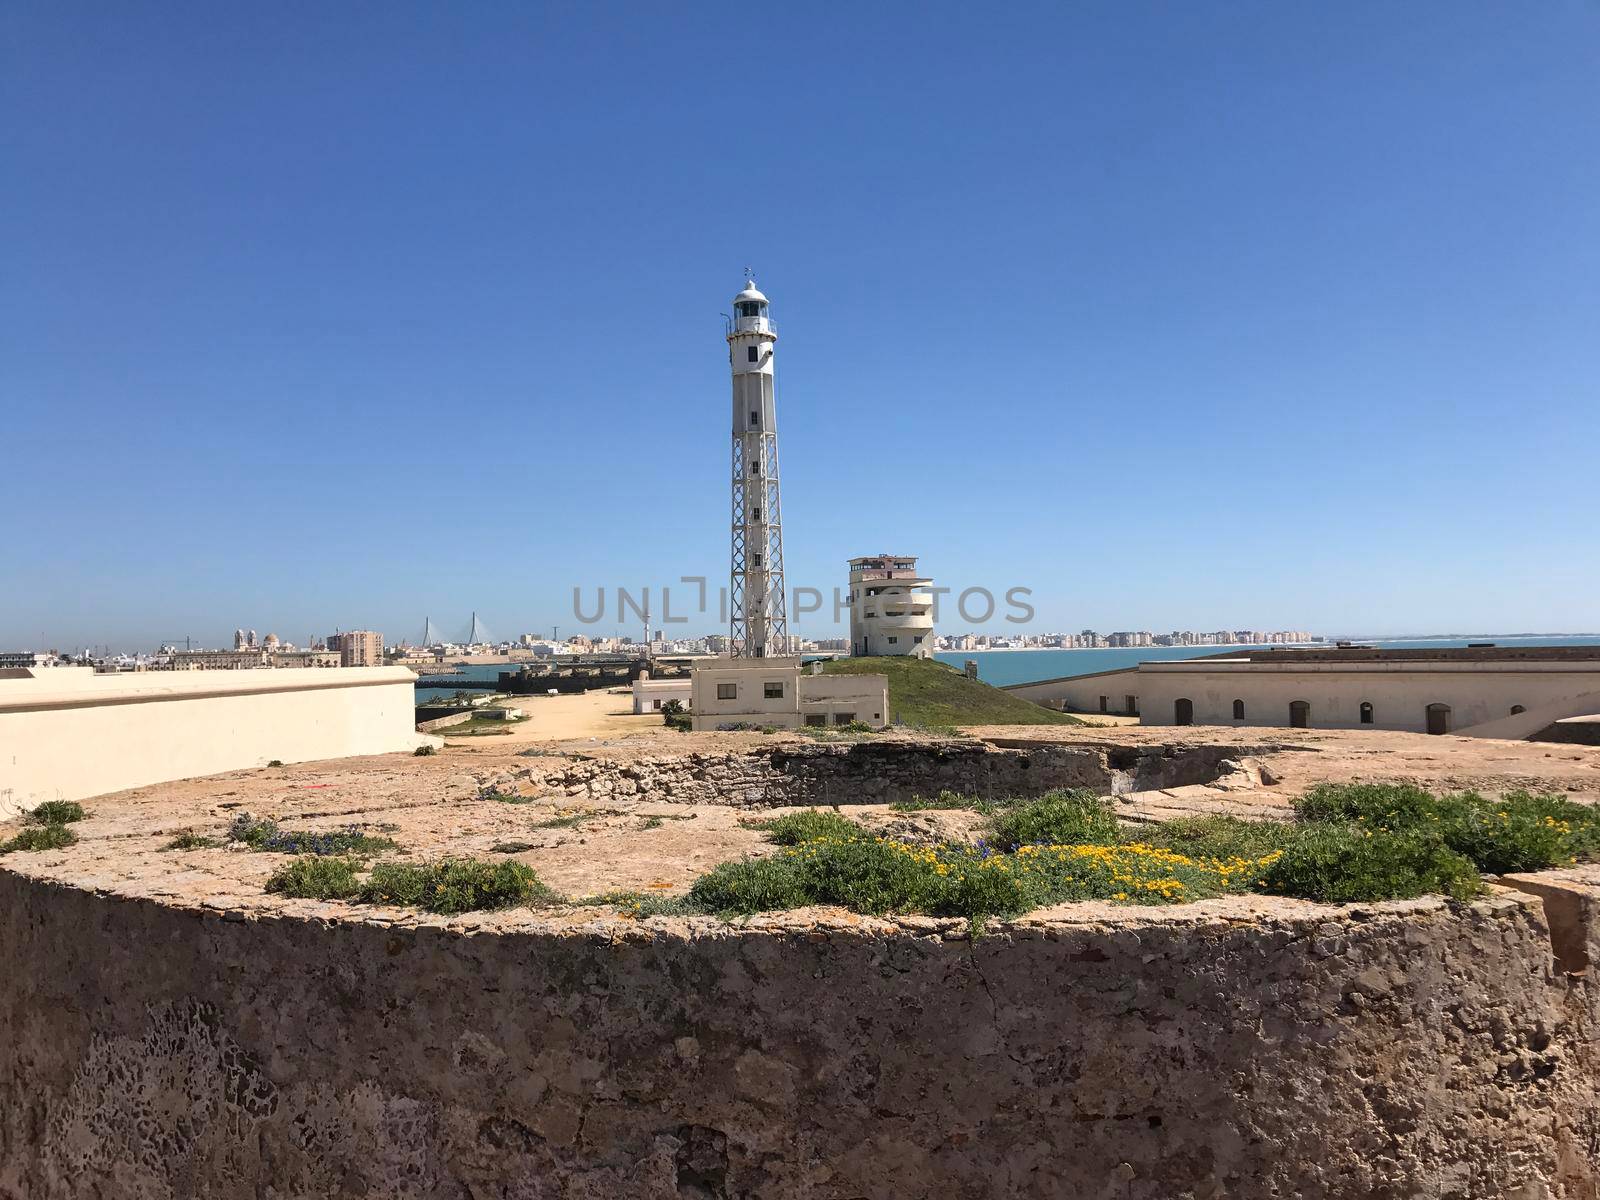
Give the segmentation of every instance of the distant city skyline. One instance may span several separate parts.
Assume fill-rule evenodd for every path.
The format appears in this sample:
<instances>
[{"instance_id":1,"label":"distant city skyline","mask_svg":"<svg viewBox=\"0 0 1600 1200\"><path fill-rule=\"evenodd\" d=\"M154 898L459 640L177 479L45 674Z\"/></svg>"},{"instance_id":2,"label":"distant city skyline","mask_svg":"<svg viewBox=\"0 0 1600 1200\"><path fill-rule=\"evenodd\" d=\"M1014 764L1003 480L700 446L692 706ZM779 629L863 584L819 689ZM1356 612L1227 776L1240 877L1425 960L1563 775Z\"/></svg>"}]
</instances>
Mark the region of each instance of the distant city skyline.
<instances>
[{"instance_id":1,"label":"distant city skyline","mask_svg":"<svg viewBox=\"0 0 1600 1200\"><path fill-rule=\"evenodd\" d=\"M1600 443L1600 146L1590 120L1600 8L1357 2L1339 6L923 6L912 28L895 8L762 10L760 86L738 69L726 13L695 9L387 6L380 10L65 6L22 0L8 7L0 73L0 131L8 150L0 346L7 574L0 596L0 647L226 643L242 615L298 644L338 626L400 632L475 609L496 632L569 623L573 587L728 578L728 365L722 313L747 265L778 307L787 579L833 588L853 555L910 552L944 584L1033 590L1034 630L1234 626L1376 631L1594 628L1600 569L1592 518L1593 447ZM791 618L791 633L832 636L840 625ZM759 137L732 122L744 104L760 108Z\"/></svg>"}]
</instances>

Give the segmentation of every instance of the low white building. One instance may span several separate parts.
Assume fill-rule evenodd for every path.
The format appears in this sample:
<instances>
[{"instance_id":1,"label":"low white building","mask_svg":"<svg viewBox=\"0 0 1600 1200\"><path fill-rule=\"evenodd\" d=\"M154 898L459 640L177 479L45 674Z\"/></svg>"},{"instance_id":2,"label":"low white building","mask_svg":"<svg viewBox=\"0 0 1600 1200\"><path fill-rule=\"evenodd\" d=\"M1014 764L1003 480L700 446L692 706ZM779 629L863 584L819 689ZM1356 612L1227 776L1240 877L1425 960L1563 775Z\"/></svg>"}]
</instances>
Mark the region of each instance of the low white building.
<instances>
[{"instance_id":1,"label":"low white building","mask_svg":"<svg viewBox=\"0 0 1600 1200\"><path fill-rule=\"evenodd\" d=\"M636 715L661 712L669 701L678 700L686 710L691 707L692 684L690 678L684 677L665 679L652 679L647 672L641 672L640 677L632 683L633 711Z\"/></svg>"},{"instance_id":2,"label":"low white building","mask_svg":"<svg viewBox=\"0 0 1600 1200\"><path fill-rule=\"evenodd\" d=\"M410 750L437 741L415 732L414 674L402 668L231 670L100 674L89 668L70 667L0 674L0 820L50 799L72 800L133 787L263 765L275 760L288 763Z\"/></svg>"},{"instance_id":3,"label":"low white building","mask_svg":"<svg viewBox=\"0 0 1600 1200\"><path fill-rule=\"evenodd\" d=\"M916 558L883 554L849 559L850 646L852 656L899 656L932 657L935 650L932 581L918 574Z\"/></svg>"},{"instance_id":4,"label":"low white building","mask_svg":"<svg viewBox=\"0 0 1600 1200\"><path fill-rule=\"evenodd\" d=\"M691 680L691 704L694 730L701 731L742 724L791 728L862 723L878 729L888 723L888 679L883 675L809 673L803 670L800 657L759 659L724 659L694 665Z\"/></svg>"},{"instance_id":5,"label":"low white building","mask_svg":"<svg viewBox=\"0 0 1600 1200\"><path fill-rule=\"evenodd\" d=\"M1135 714L1145 726L1207 725L1398 730L1518 739L1530 737L1564 718L1600 713L1600 647L1488 647L1420 649L1333 648L1310 650L1245 650L1193 659L1148 661L1131 668L1007 687L1014 695L1066 711Z\"/></svg>"}]
</instances>

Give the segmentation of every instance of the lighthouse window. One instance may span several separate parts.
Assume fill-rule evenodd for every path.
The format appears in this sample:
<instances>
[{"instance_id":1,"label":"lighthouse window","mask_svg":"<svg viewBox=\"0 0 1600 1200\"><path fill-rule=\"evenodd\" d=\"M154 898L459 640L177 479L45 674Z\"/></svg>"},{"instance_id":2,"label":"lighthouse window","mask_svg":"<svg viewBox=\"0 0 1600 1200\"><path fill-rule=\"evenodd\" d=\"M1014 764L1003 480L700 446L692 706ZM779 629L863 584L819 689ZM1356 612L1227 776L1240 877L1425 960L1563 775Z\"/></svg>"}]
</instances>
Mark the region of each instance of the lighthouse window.
<instances>
[{"instance_id":1,"label":"lighthouse window","mask_svg":"<svg viewBox=\"0 0 1600 1200\"><path fill-rule=\"evenodd\" d=\"M747 361L751 363L759 362L759 349L756 345L752 345L747 348Z\"/></svg>"},{"instance_id":2,"label":"lighthouse window","mask_svg":"<svg viewBox=\"0 0 1600 1200\"><path fill-rule=\"evenodd\" d=\"M758 506L751 509L751 520L758 523L761 519L761 510Z\"/></svg>"},{"instance_id":3,"label":"lighthouse window","mask_svg":"<svg viewBox=\"0 0 1600 1200\"><path fill-rule=\"evenodd\" d=\"M751 410L750 417L750 422L752 426L759 427L760 423L760 415L759 410Z\"/></svg>"}]
</instances>

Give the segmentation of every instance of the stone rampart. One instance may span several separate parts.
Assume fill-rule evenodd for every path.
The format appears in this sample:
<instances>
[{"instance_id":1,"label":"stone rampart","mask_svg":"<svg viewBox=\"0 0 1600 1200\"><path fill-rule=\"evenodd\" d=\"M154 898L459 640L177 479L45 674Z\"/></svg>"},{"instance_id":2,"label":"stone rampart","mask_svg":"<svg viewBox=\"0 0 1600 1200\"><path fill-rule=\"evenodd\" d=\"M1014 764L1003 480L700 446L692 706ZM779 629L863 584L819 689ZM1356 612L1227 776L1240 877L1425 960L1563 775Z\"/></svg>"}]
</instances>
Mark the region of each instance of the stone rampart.
<instances>
[{"instance_id":1,"label":"stone rampart","mask_svg":"<svg viewBox=\"0 0 1600 1200\"><path fill-rule=\"evenodd\" d=\"M1430 900L1349 909L1241 897L1155 911L1078 904L998 927L974 943L952 922L796 913L731 925L710 919L568 920L521 911L450 919L291 901L268 913L178 907L0 873L0 1196L13 1200L90 1196L289 1200L353 1196L595 1200L1103 1197L1124 1200L1296 1197L1570 1200L1597 1195L1596 1042L1586 981L1557 971L1540 900L1504 891L1466 907Z\"/></svg>"},{"instance_id":2,"label":"stone rampart","mask_svg":"<svg viewBox=\"0 0 1600 1200\"><path fill-rule=\"evenodd\" d=\"M499 783L599 800L640 795L667 802L765 806L879 804L935 796L945 790L986 798L1037 796L1057 788L1088 787L1103 793L1136 791L1212 781L1248 748L1193 745L1135 747L994 742L963 739L908 741L884 739L854 743L799 744L790 741L732 752L661 755L640 762L578 756L535 756L523 770L504 775Z\"/></svg>"}]
</instances>

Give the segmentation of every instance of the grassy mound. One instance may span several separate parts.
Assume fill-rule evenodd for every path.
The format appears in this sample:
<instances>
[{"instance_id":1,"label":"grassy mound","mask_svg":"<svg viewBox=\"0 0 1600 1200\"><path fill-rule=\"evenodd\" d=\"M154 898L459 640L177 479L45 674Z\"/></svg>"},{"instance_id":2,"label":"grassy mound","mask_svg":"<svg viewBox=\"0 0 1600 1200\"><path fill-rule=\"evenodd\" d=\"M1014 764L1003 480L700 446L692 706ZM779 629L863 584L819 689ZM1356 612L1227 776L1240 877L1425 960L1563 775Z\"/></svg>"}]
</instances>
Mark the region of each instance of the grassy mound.
<instances>
[{"instance_id":1,"label":"grassy mound","mask_svg":"<svg viewBox=\"0 0 1600 1200\"><path fill-rule=\"evenodd\" d=\"M825 674L882 674L888 676L890 719L912 725L940 727L994 724L1003 725L1082 724L1077 718L1047 709L980 681L968 679L963 672L938 660L903 657L873 657L830 660L823 665Z\"/></svg>"}]
</instances>

